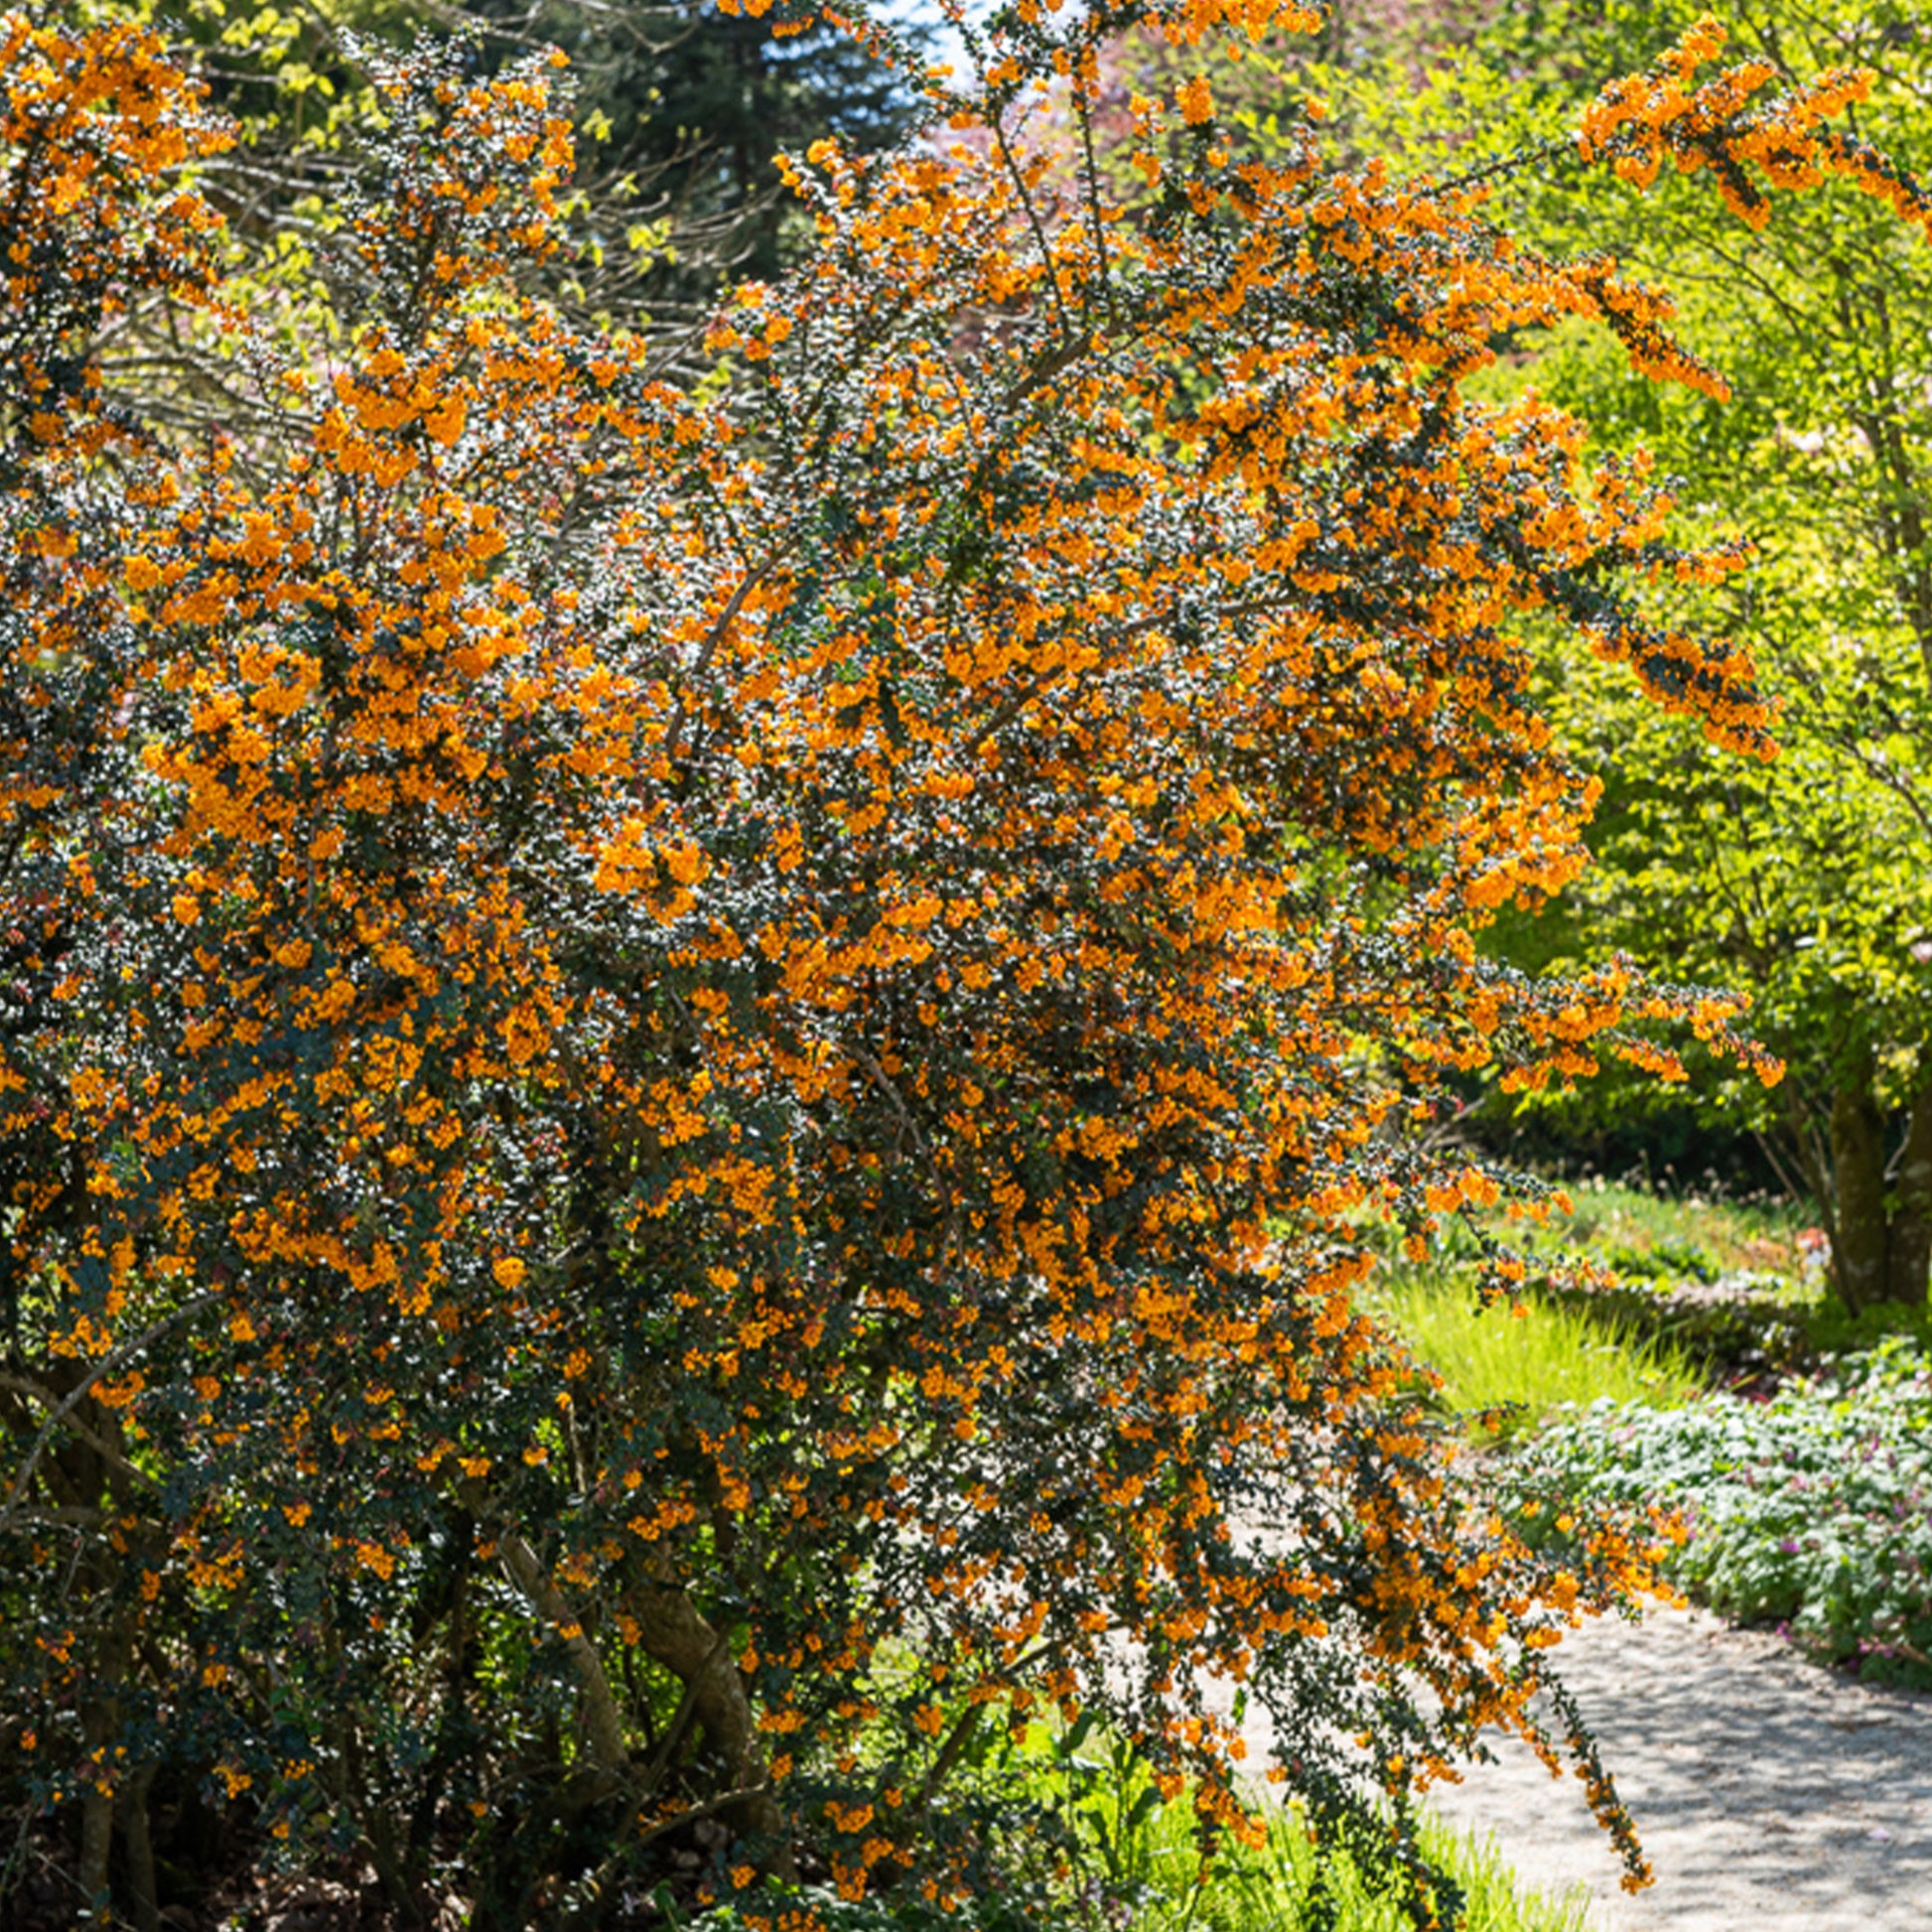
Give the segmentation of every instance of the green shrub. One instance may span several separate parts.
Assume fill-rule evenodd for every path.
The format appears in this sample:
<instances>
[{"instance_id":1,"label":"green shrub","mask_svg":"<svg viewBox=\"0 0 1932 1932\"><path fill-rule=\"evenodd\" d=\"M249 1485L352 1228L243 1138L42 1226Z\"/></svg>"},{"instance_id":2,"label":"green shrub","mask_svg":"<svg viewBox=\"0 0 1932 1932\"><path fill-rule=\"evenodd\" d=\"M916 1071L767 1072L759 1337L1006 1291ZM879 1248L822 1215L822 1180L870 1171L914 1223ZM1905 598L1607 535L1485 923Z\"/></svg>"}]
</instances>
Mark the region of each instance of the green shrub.
<instances>
[{"instance_id":1,"label":"green shrub","mask_svg":"<svg viewBox=\"0 0 1932 1932\"><path fill-rule=\"evenodd\" d=\"M1572 1186L1573 1213L1552 1220L1542 1238L1544 1246L1585 1251L1629 1281L1710 1283L1721 1278L1752 1276L1768 1291L1777 1282L1799 1295L1806 1275L1807 1210L1789 1203L1654 1193L1638 1187L1594 1178Z\"/></svg>"},{"instance_id":2,"label":"green shrub","mask_svg":"<svg viewBox=\"0 0 1932 1932\"><path fill-rule=\"evenodd\" d=\"M1809 1312L1804 1324L1805 1340L1819 1355L1851 1355L1892 1341L1906 1341L1923 1351L1932 1351L1932 1310L1895 1302L1882 1302L1853 1313L1835 1300L1827 1300Z\"/></svg>"},{"instance_id":3,"label":"green shrub","mask_svg":"<svg viewBox=\"0 0 1932 1932\"><path fill-rule=\"evenodd\" d=\"M1712 1607L1744 1621L1778 1623L1816 1656L1856 1666L1866 1679L1932 1687L1932 1356L1896 1337L1788 1386L1765 1403L1719 1395L1667 1413L1636 1403L1597 1402L1522 1449L1509 1479L1522 1505L1552 1524L1567 1506L1587 1497L1640 1510L1655 1502L1681 1511L1690 1535L1669 1564L1674 1580Z\"/></svg>"}]
</instances>

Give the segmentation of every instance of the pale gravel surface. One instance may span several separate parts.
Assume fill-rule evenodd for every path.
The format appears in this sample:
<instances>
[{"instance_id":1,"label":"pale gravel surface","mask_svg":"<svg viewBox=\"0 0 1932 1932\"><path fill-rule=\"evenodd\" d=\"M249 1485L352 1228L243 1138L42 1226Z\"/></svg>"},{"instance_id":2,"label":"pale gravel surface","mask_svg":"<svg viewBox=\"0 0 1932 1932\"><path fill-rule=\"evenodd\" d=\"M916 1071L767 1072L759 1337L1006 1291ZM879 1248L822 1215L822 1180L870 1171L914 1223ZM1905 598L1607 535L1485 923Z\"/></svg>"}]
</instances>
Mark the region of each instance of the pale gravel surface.
<instances>
[{"instance_id":1,"label":"pale gravel surface","mask_svg":"<svg viewBox=\"0 0 1932 1932\"><path fill-rule=\"evenodd\" d=\"M1932 1697L1867 1688L1806 1662L1773 1634L1736 1630L1705 1612L1654 1610L1640 1626L1604 1618L1568 1635L1558 1659L1635 1820L1658 1882L1635 1897L1619 1891L1619 1863L1589 1817L1577 1779L1554 1780L1523 1746L1500 1742L1497 1764L1470 1767L1463 1784L1432 1794L1439 1814L1461 1829L1492 1836L1526 1884L1560 1895L1580 1883L1589 1892L1592 1932L1932 1932Z\"/></svg>"}]
</instances>

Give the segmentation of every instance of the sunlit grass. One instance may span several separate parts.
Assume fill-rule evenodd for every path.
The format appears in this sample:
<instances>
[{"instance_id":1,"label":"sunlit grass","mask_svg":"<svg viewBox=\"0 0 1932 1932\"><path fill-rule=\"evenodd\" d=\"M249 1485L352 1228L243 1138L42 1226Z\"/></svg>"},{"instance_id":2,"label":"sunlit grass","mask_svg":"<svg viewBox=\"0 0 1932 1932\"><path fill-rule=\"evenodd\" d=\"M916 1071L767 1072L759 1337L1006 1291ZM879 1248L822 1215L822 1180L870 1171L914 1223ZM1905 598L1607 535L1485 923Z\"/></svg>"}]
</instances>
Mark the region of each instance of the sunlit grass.
<instances>
[{"instance_id":1,"label":"sunlit grass","mask_svg":"<svg viewBox=\"0 0 1932 1932\"><path fill-rule=\"evenodd\" d=\"M1477 1429L1477 1439L1516 1435L1538 1427L1559 1405L1636 1401L1660 1408L1677 1407L1695 1398L1704 1386L1693 1363L1681 1350L1639 1336L1630 1326L1566 1305L1532 1299L1514 1310L1506 1304L1481 1309L1465 1275L1442 1270L1392 1267L1379 1273L1368 1300L1371 1310L1402 1338L1416 1358L1444 1377L1441 1403L1451 1412L1506 1411L1493 1430Z\"/></svg>"},{"instance_id":2,"label":"sunlit grass","mask_svg":"<svg viewBox=\"0 0 1932 1932\"><path fill-rule=\"evenodd\" d=\"M1760 1294L1782 1286L1800 1296L1820 1265L1819 1235L1811 1225L1815 1210L1794 1203L1716 1200L1700 1196L1668 1197L1597 1179L1569 1187L1574 1212L1550 1218L1544 1238L1545 1246L1574 1248L1614 1269L1631 1286L1748 1275Z\"/></svg>"},{"instance_id":3,"label":"sunlit grass","mask_svg":"<svg viewBox=\"0 0 1932 1932\"><path fill-rule=\"evenodd\" d=\"M1316 1854L1310 1833L1294 1809L1273 1811L1265 1843L1253 1850L1223 1842L1203 1875L1197 1821L1186 1800L1156 1804L1142 1772L1130 1771L1096 1739L1071 1758L1056 1752L1057 1765L1039 1780L1039 1789L1080 1794L1078 1825L1107 1873L1113 1895L1134 1898L1133 1932L1286 1932L1309 1923L1316 1892ZM1494 1847L1430 1823L1423 1828L1424 1851L1463 1894L1462 1932L1585 1932L1587 1909L1580 1894L1559 1902L1522 1888ZM1345 1854L1330 1858L1327 1878L1338 1932L1413 1932L1414 1920L1395 1894L1376 1887Z\"/></svg>"},{"instance_id":4,"label":"sunlit grass","mask_svg":"<svg viewBox=\"0 0 1932 1932\"><path fill-rule=\"evenodd\" d=\"M1316 1855L1309 1834L1292 1815L1275 1820L1263 1848L1224 1853L1204 1883L1196 1883L1198 1864L1188 1817L1165 1817L1150 1837L1148 1882L1135 1932L1282 1932L1311 1922ZM1427 1854L1451 1876L1464 1895L1463 1932L1586 1932L1587 1907L1580 1896L1558 1901L1524 1889L1494 1847L1427 1825L1422 1836ZM1329 1885L1336 1909L1335 1932L1413 1932L1414 1919L1392 1893L1375 1889L1344 1857L1331 1863Z\"/></svg>"}]
</instances>

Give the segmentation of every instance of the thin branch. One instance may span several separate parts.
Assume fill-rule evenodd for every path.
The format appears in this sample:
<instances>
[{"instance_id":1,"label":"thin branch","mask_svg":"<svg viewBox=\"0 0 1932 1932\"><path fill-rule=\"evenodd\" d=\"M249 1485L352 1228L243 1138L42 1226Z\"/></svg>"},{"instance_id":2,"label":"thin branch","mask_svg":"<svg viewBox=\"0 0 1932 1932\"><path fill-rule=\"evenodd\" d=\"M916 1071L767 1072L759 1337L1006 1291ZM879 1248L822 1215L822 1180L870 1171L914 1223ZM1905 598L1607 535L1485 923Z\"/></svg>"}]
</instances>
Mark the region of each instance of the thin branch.
<instances>
[{"instance_id":1,"label":"thin branch","mask_svg":"<svg viewBox=\"0 0 1932 1932\"><path fill-rule=\"evenodd\" d=\"M762 559L748 569L709 631L689 672L666 738L664 754L667 761L676 758L688 714L687 696L692 685L706 674L729 629L751 594L768 575L779 559L779 550L775 545Z\"/></svg>"},{"instance_id":2,"label":"thin branch","mask_svg":"<svg viewBox=\"0 0 1932 1932\"><path fill-rule=\"evenodd\" d=\"M994 115L989 118L1003 160L1011 176L1039 252L1042 267L1063 337L1071 339L1075 333L1062 294L1050 247L1034 200L1009 142L1004 116Z\"/></svg>"},{"instance_id":3,"label":"thin branch","mask_svg":"<svg viewBox=\"0 0 1932 1932\"><path fill-rule=\"evenodd\" d=\"M5 1506L0 1508L0 1532L12 1526L16 1507L54 1433L103 1379L120 1369L166 1333L227 1299L222 1291L210 1291L187 1301L173 1312L103 1358L51 1413L32 1445L10 1488Z\"/></svg>"},{"instance_id":4,"label":"thin branch","mask_svg":"<svg viewBox=\"0 0 1932 1932\"><path fill-rule=\"evenodd\" d=\"M69 1432L87 1444L103 1460L123 1474L150 1487L156 1486L155 1479L129 1460L122 1451L105 1438L75 1418L69 1417L67 1425ZM49 1410L57 1408L57 1399L52 1391L31 1380L0 1371L0 1387L25 1396Z\"/></svg>"},{"instance_id":5,"label":"thin branch","mask_svg":"<svg viewBox=\"0 0 1932 1932\"><path fill-rule=\"evenodd\" d=\"M1100 172L1095 150L1091 118L1091 104L1085 86L1075 83L1074 94L1078 129L1083 151L1085 193L1083 198L1095 250L1101 294L1110 329L1117 323L1115 292L1111 272L1111 260L1100 206Z\"/></svg>"}]
</instances>

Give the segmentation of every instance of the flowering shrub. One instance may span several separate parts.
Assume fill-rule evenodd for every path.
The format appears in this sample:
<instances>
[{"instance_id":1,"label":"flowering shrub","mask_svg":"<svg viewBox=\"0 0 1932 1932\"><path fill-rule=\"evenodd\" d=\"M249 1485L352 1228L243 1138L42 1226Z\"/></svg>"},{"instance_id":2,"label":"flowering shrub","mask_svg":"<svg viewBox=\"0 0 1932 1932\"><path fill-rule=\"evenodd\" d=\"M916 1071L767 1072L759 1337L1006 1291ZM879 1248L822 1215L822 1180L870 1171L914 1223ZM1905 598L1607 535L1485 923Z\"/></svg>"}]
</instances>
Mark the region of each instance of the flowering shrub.
<instances>
[{"instance_id":1,"label":"flowering shrub","mask_svg":"<svg viewBox=\"0 0 1932 1932\"><path fill-rule=\"evenodd\" d=\"M1666 1565L1669 1576L1709 1604L1740 1620L1777 1623L1819 1657L1856 1666L1868 1679L1932 1686L1932 1358L1902 1342L1844 1359L1817 1376L1791 1382L1765 1403L1721 1396L1669 1412L1597 1402L1525 1448L1510 1478L1524 1498L1560 1498L1577 1510L1606 1502L1626 1509L1652 1504L1681 1511L1690 1534Z\"/></svg>"},{"instance_id":2,"label":"flowering shrub","mask_svg":"<svg viewBox=\"0 0 1932 1932\"><path fill-rule=\"evenodd\" d=\"M1143 16L1179 47L1221 27L1308 24L1295 7L1199 1L1008 17L930 142L876 160L820 143L789 172L817 245L788 282L741 287L710 330L711 377L676 387L643 335L576 326L534 292L569 244L570 128L541 60L483 80L434 47L375 69L386 125L315 240L319 340L249 325L196 252L215 221L175 168L223 138L151 34L11 20L1 44L14 287L3 519L0 1156L7 1191L0 1796L68 1841L83 1895L156 1916L155 1819L216 1819L241 1857L365 1866L405 1919L459 1891L483 1924L588 1918L661 1880L759 1916L766 1875L954 1905L999 1887L991 1841L952 1777L985 1727L1101 1709L1212 1833L1256 1837L1214 1678L1271 1714L1281 1782L1434 1897L1408 1798L1491 1723L1576 1758L1639 1876L1635 1845L1586 1735L1547 1736L1533 1712L1550 1619L1643 1587L1644 1550L1609 1524L1561 1564L1448 1489L1446 1453L1398 1397L1400 1363L1355 1303L1370 1209L1424 1252L1443 1221L1500 1189L1422 1131L1448 1074L1492 1062L1517 1086L1589 1072L1604 1051L1677 1072L1644 1022L1679 1022L1749 1062L1725 1004L1643 984L1621 963L1545 984L1485 964L1472 932L1574 876L1592 788L1550 749L1511 619L1539 611L1743 753L1771 749L1747 659L1670 627L1652 590L1729 567L1666 541L1667 500L1637 466L1584 464L1581 424L1533 400L1488 409L1459 387L1499 337L1574 316L1602 320L1646 370L1710 381L1664 333L1668 304L1604 264L1537 260L1484 221L1477 190L1411 188L1325 160L1311 126L1266 166L1226 146L1205 82L1134 107L1158 206L1126 220L1083 163L1027 144L1023 105L1050 90L1077 123L1107 35ZM1700 154L1784 184L1843 159L1814 125L1853 83L1770 95L1760 77L1619 99L1589 151L1614 160L1683 120ZM168 385L101 356L91 328L139 293L246 404L228 437L171 439Z\"/></svg>"}]
</instances>

